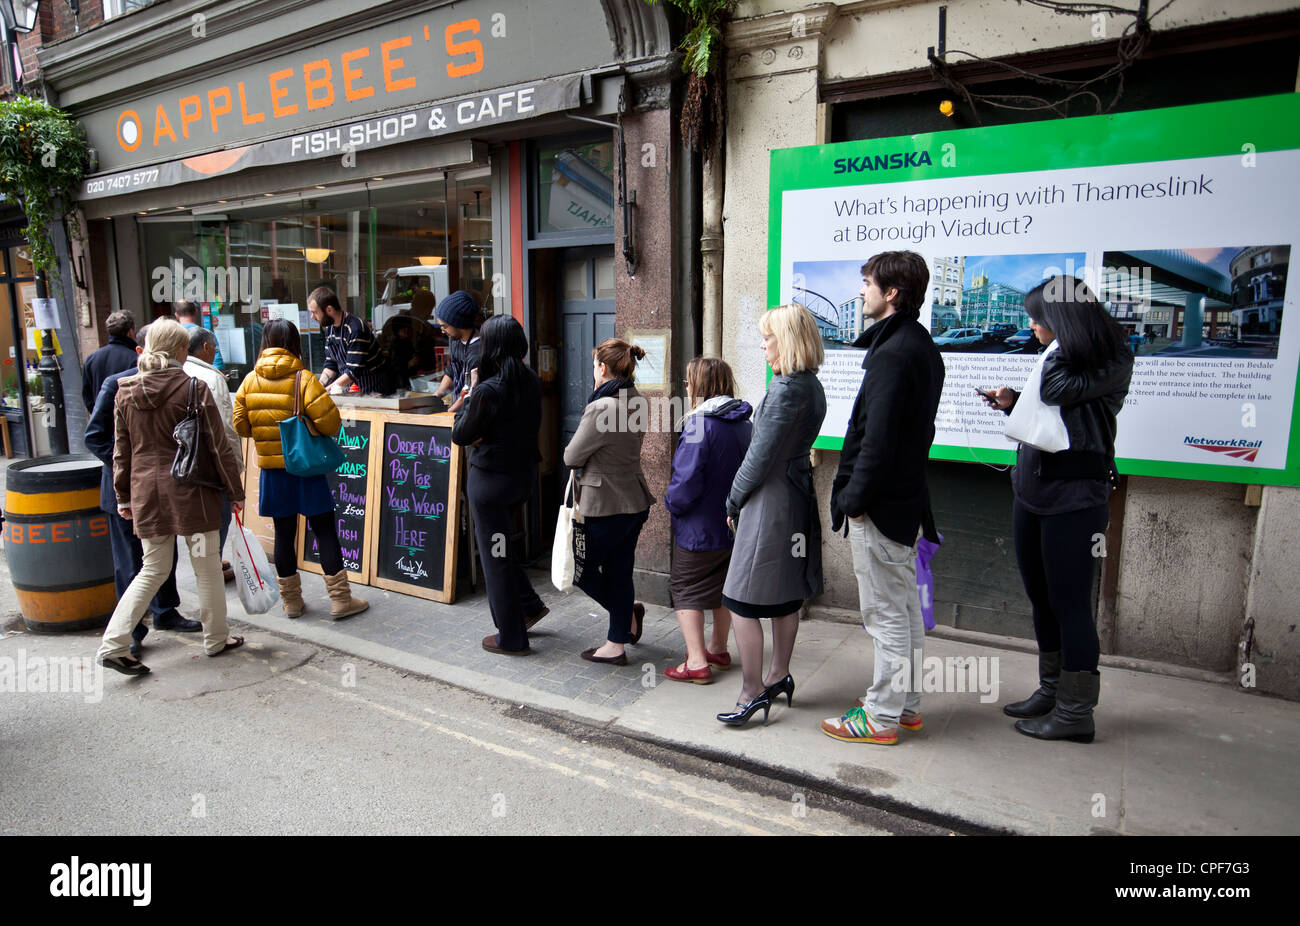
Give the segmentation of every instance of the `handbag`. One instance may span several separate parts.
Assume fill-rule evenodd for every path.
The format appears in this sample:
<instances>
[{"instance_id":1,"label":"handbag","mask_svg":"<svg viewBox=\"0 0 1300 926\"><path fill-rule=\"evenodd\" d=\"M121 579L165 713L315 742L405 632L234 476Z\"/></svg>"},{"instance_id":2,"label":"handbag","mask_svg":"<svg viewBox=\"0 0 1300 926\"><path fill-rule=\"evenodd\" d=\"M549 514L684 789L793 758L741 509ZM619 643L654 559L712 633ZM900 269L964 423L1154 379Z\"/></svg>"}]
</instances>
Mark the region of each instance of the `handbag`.
<instances>
[{"instance_id":1,"label":"handbag","mask_svg":"<svg viewBox=\"0 0 1300 926\"><path fill-rule=\"evenodd\" d=\"M215 457L203 434L201 410L197 399L197 379L189 377L189 387L185 418L174 426L173 437L178 445L171 469L171 476L179 482L223 490L225 486L218 469Z\"/></svg>"},{"instance_id":2,"label":"handbag","mask_svg":"<svg viewBox=\"0 0 1300 926\"><path fill-rule=\"evenodd\" d=\"M569 591L582 576L582 569L585 559L586 533L582 515L575 496L576 489L574 472L571 471L563 502L559 508L552 552L552 583L560 591Z\"/></svg>"},{"instance_id":3,"label":"handbag","mask_svg":"<svg viewBox=\"0 0 1300 926\"><path fill-rule=\"evenodd\" d=\"M1041 400L1040 389L1043 367L1047 357L1059 347L1058 342L1054 342L1041 354L1011 412L1006 424L1004 433L1007 438L1049 453L1058 452L1069 449L1069 437L1059 406L1047 405Z\"/></svg>"},{"instance_id":4,"label":"handbag","mask_svg":"<svg viewBox=\"0 0 1300 926\"><path fill-rule=\"evenodd\" d=\"M300 477L323 475L336 471L346 458L342 450L333 438L320 435L301 407L301 380L303 371L299 370L294 376L294 404L293 415L279 423L282 452L286 471Z\"/></svg>"}]
</instances>

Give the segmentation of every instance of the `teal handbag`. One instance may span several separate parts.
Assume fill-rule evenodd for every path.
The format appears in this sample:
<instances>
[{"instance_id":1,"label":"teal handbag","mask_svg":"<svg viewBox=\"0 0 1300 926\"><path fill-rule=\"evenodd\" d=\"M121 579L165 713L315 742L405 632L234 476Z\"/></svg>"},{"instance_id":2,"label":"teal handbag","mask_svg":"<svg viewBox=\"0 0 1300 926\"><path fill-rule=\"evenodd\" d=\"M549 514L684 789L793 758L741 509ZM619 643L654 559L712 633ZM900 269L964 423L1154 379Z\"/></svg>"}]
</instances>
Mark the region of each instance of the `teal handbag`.
<instances>
[{"instance_id":1,"label":"teal handbag","mask_svg":"<svg viewBox=\"0 0 1300 926\"><path fill-rule=\"evenodd\" d=\"M301 386L302 370L296 373L294 383L294 415L279 423L282 452L286 471L300 477L324 475L335 471L347 459L334 438L320 435L301 409Z\"/></svg>"}]
</instances>

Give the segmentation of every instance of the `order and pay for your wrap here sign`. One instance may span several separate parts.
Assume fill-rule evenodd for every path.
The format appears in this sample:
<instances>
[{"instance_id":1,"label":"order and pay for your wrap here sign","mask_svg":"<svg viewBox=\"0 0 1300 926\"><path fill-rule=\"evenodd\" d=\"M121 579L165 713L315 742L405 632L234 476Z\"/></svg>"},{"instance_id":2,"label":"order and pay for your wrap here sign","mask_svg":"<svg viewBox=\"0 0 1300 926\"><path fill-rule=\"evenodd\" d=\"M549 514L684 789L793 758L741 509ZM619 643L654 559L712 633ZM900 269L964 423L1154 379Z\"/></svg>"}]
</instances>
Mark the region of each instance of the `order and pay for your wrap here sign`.
<instances>
[{"instance_id":1,"label":"order and pay for your wrap here sign","mask_svg":"<svg viewBox=\"0 0 1300 926\"><path fill-rule=\"evenodd\" d=\"M920 317L941 349L947 370L931 457L955 461L1013 462L1015 446L1004 437L1005 416L985 406L974 390L1005 385L1020 389L1038 357L1023 345L1023 294L1051 275L1064 272L1082 279L1124 327L1137 354L1128 398L1118 419L1117 456L1121 473L1247 483L1300 485L1300 418L1297 413L1297 364L1300 354L1299 281L1287 286L1289 254L1300 228L1300 96L1281 95L1220 103L776 150L771 153L768 303L801 302L814 312L827 357L819 373L829 408L815 447L840 450L861 378L864 352L850 347L862 331L859 269L873 253L912 249L924 256L932 276Z\"/></svg>"}]
</instances>

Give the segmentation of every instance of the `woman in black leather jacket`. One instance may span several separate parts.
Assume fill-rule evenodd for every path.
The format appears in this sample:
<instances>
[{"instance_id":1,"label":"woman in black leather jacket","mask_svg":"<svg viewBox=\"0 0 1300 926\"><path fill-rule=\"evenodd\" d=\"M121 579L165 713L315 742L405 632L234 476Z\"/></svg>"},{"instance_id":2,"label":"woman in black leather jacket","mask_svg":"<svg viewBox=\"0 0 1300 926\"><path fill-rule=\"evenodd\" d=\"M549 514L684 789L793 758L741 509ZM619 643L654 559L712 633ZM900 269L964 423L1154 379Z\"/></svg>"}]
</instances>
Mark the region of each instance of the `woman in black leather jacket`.
<instances>
[{"instance_id":1,"label":"woman in black leather jacket","mask_svg":"<svg viewBox=\"0 0 1300 926\"><path fill-rule=\"evenodd\" d=\"M1095 564L1107 528L1117 415L1125 402L1134 362L1123 330L1081 280L1057 275L1025 294L1025 308L1036 337L1044 346L1058 340L1058 348L1044 360L1040 392L1044 404L1059 406L1069 437L1069 449L1052 454L1021 444L1013 474L1013 534L1021 576L1032 607L1039 654L1040 687L1027 699L1004 706L1019 732L1039 738L1092 742L1095 730L1092 712L1099 698L1099 642L1092 612L1091 593ZM989 405L1009 414L1020 393L1003 386L985 395Z\"/></svg>"}]
</instances>

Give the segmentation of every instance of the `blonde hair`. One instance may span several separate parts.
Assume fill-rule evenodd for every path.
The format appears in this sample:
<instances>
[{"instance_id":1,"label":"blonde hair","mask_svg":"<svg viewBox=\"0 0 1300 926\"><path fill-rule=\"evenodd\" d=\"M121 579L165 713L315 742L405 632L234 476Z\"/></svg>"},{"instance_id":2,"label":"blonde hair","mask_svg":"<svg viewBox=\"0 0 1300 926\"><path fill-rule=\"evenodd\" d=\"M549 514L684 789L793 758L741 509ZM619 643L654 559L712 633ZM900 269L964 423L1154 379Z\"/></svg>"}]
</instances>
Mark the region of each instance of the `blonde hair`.
<instances>
[{"instance_id":1,"label":"blonde hair","mask_svg":"<svg viewBox=\"0 0 1300 926\"><path fill-rule=\"evenodd\" d=\"M138 368L141 373L150 373L164 369L170 361L179 361L181 352L188 352L189 340L189 332L180 324L169 317L153 321L149 326L144 350L138 361Z\"/></svg>"},{"instance_id":2,"label":"blonde hair","mask_svg":"<svg viewBox=\"0 0 1300 926\"><path fill-rule=\"evenodd\" d=\"M775 338L782 376L805 371L816 373L824 360L824 350L819 330L814 317L808 309L796 303L775 307L759 317L758 327L761 334Z\"/></svg>"}]
</instances>

